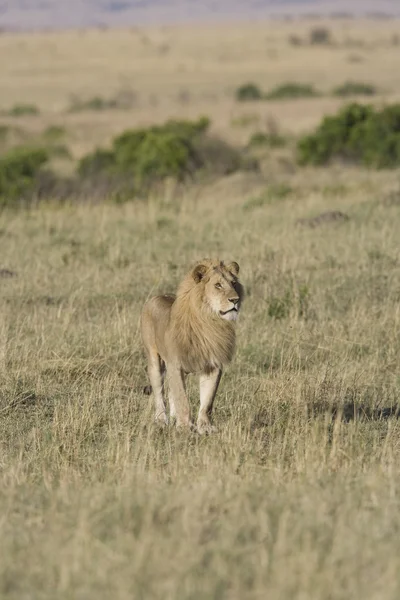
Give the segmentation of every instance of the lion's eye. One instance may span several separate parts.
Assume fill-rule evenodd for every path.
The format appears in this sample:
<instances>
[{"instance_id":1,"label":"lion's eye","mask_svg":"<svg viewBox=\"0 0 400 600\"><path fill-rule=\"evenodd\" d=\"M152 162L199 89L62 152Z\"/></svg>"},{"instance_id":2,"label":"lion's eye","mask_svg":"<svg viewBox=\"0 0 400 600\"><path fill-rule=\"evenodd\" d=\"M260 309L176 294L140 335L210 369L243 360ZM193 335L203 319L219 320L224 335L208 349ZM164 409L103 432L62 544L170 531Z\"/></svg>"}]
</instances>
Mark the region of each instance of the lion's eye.
<instances>
[{"instance_id":1,"label":"lion's eye","mask_svg":"<svg viewBox=\"0 0 400 600\"><path fill-rule=\"evenodd\" d=\"M216 283L215 286L216 289L222 289L222 285L220 283Z\"/></svg>"}]
</instances>

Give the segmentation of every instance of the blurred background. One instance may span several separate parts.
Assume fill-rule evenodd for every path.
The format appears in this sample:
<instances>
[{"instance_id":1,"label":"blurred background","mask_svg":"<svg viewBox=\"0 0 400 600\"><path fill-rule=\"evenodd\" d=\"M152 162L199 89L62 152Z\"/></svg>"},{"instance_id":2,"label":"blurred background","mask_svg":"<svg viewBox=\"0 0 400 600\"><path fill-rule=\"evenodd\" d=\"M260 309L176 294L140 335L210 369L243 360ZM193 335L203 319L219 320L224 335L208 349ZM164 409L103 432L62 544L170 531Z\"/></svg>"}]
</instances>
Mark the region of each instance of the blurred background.
<instances>
[{"instance_id":1,"label":"blurred background","mask_svg":"<svg viewBox=\"0 0 400 600\"><path fill-rule=\"evenodd\" d=\"M396 1L311 2L266 0L262 2L183 2L86 1L72 0L68 4L58 1L17 1L0 3L0 48L2 68L0 74L1 147L3 151L22 146L45 147L48 153L46 165L54 175L73 177L76 185L76 174L95 170L110 174L105 154L95 164L89 160L94 150L104 151L125 128L145 127L172 119L196 119L201 115L209 118L208 132L226 142L256 154L262 169L267 148L269 157L296 164L298 137L313 130L326 113L333 113L350 100L365 102L395 101L399 98L400 37L398 21L394 18L400 7ZM199 162L211 164L214 154L210 151L207 159L203 154ZM79 186L66 188L63 194L76 193ZM47 181L49 195L55 191ZM41 196L47 191L41 186Z\"/></svg>"},{"instance_id":2,"label":"blurred background","mask_svg":"<svg viewBox=\"0 0 400 600\"><path fill-rule=\"evenodd\" d=\"M60 0L2 0L0 7L3 27L22 28L35 28L52 27L56 28L118 25L122 26L148 23L159 24L205 20L211 21L216 20L249 19L273 16L290 17L296 15L354 15L359 16L367 13L377 16L399 14L400 10L396 0L249 0L245 2L238 0L208 0L204 1L184 0L71 0L67 3Z\"/></svg>"}]
</instances>

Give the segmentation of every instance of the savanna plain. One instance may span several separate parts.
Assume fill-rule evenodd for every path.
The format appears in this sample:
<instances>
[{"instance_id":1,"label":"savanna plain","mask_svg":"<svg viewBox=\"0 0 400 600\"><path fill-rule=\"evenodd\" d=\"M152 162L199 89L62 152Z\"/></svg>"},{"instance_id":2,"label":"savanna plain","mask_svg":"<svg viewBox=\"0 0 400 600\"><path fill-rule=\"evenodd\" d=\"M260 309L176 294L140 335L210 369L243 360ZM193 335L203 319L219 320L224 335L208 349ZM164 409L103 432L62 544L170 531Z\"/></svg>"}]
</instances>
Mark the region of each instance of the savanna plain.
<instances>
[{"instance_id":1,"label":"savanna plain","mask_svg":"<svg viewBox=\"0 0 400 600\"><path fill-rule=\"evenodd\" d=\"M50 126L63 127L70 154L54 158L54 167L65 174L82 155L127 128L160 123L169 118L209 116L214 134L242 146L255 131L280 132L288 144L259 151L260 170L235 173L209 181L175 184L169 180L141 198L118 204L112 201L47 202L28 208L5 208L0 214L0 593L2 599L92 598L188 600L213 599L398 599L400 594L400 233L400 181L398 169L374 171L341 163L319 168L297 166L293 146L297 136L316 126L324 114L335 111L346 100L330 95L330 90L348 80L371 82L379 92L367 101L380 105L400 98L399 24L395 21L330 20L233 25L1 35L1 124L13 132L7 143L39 135ZM219 432L206 436L155 427L151 398L142 394L148 378L137 325L142 305L152 293L173 292L190 264L207 255L239 262L246 297L238 325L237 356L223 376L215 405L214 422ZM267 90L286 81L310 83L321 91L320 97L238 103L234 89L250 80ZM131 106L68 110L79 99L115 97L122 89ZM332 39L321 45L304 43L313 27L328 27ZM38 107L39 114L10 115L10 106L27 101ZM189 391L193 412L198 408L197 388L191 381ZM348 216L313 219L328 210Z\"/></svg>"}]
</instances>

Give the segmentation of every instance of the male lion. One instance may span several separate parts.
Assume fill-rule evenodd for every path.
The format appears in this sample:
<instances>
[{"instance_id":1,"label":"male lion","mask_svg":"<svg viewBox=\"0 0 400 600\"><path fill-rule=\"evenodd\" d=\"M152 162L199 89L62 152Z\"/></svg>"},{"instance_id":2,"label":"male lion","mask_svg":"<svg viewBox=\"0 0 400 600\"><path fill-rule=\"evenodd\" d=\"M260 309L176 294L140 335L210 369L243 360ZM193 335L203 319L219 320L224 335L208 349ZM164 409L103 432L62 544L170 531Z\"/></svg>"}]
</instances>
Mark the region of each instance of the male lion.
<instances>
[{"instance_id":1,"label":"male lion","mask_svg":"<svg viewBox=\"0 0 400 600\"><path fill-rule=\"evenodd\" d=\"M195 264L179 286L176 296L172 295L157 296L150 299L144 306L141 317L141 333L148 360L148 372L151 385L155 397L156 421L163 424L168 422L164 397L164 379L166 371L168 376L170 417L175 418L177 426L191 426L189 405L185 388L185 376L190 373L200 373L200 408L197 421L197 429L201 434L213 430L210 419L214 400L220 380L223 366L229 363L233 356L235 345L235 325L244 293L242 285L238 282L239 266L235 261L226 266L221 260L204 259Z\"/></svg>"}]
</instances>

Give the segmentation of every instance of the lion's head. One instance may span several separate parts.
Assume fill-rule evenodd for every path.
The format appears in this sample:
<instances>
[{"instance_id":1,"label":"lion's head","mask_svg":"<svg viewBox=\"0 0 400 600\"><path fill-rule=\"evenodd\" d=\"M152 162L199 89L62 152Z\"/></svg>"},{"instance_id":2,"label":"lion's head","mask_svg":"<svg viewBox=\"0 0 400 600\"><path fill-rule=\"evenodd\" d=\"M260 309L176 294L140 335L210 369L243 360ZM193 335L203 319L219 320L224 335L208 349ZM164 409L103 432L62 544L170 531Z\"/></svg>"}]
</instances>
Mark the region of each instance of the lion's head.
<instances>
[{"instance_id":1,"label":"lion's head","mask_svg":"<svg viewBox=\"0 0 400 600\"><path fill-rule=\"evenodd\" d=\"M190 274L194 283L195 291L202 296L203 309L211 312L217 315L222 319L229 321L235 321L239 313L241 303L243 296L243 288L238 280L239 269L239 265L235 262L225 265L223 261L208 259L204 259L194 266Z\"/></svg>"}]
</instances>

